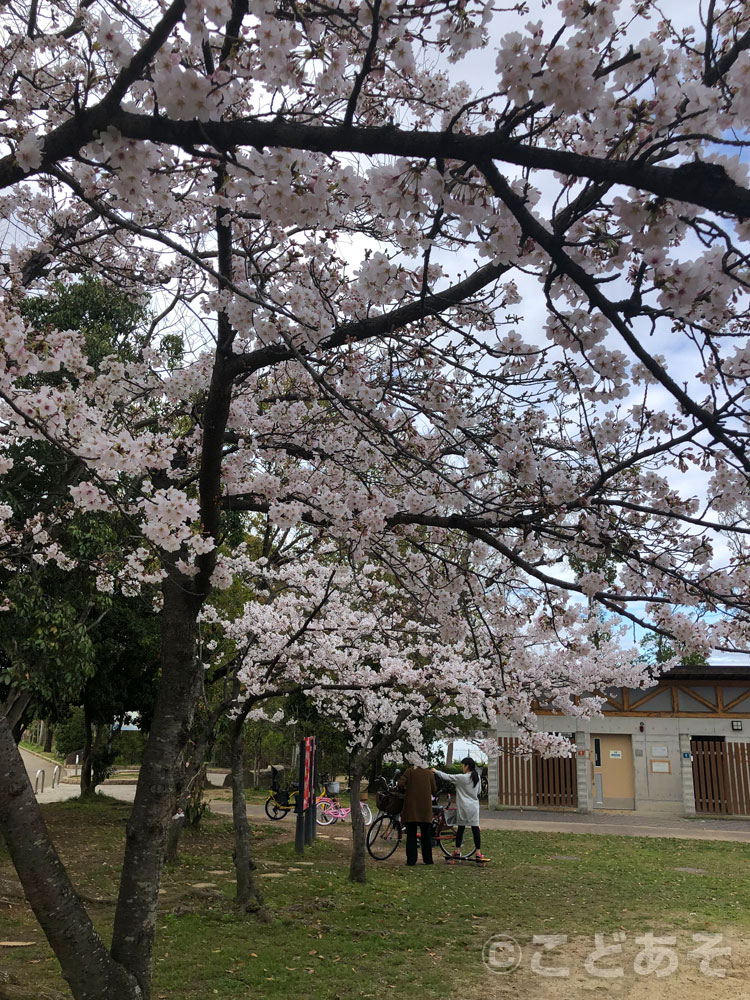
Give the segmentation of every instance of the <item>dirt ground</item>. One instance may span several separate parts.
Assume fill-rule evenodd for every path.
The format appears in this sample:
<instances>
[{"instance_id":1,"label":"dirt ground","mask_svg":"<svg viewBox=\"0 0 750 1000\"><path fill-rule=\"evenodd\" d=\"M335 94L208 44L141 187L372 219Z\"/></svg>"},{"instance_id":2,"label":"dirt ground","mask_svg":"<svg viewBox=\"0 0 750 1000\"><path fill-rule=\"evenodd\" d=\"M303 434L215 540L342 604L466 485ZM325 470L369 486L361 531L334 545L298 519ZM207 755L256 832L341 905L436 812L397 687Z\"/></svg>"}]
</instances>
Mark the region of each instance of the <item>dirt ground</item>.
<instances>
[{"instance_id":1,"label":"dirt ground","mask_svg":"<svg viewBox=\"0 0 750 1000\"><path fill-rule=\"evenodd\" d=\"M653 965L644 953L644 945L636 943L637 934L628 934L621 944L622 951L591 961L596 946L592 938L572 939L547 951L529 941L519 942L521 951L501 942L494 956L495 967L515 963L521 955L520 965L511 973L487 972L485 997L489 1000L570 1000L575 996L612 997L618 1000L748 1000L750 996L750 937L727 929L715 948L729 948L731 953L724 957L714 957L703 972L700 967L701 959L689 957L688 953L701 945L688 935L673 934L677 943L667 947L674 957L664 954L658 962L655 955L659 942L654 942ZM544 975L532 968L535 953L537 967L569 971L567 975ZM623 975L611 978L595 975L597 971L615 971L622 968ZM485 958L493 965L493 954L485 949ZM604 945L609 947L615 942L607 935ZM710 970L724 975L709 975Z\"/></svg>"}]
</instances>

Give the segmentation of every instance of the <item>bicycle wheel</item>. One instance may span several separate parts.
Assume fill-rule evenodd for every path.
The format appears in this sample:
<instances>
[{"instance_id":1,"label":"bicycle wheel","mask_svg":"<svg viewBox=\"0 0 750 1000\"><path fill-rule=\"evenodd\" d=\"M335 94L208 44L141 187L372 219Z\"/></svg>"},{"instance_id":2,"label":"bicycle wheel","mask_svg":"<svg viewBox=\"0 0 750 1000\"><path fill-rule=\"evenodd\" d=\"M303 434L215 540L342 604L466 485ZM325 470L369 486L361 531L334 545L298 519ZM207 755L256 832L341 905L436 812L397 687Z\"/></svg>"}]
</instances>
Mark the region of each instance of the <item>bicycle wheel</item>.
<instances>
[{"instance_id":1,"label":"bicycle wheel","mask_svg":"<svg viewBox=\"0 0 750 1000\"><path fill-rule=\"evenodd\" d=\"M456 839L456 828L453 826L443 826L434 831L434 836L442 852L446 857L450 857L456 849L455 843ZM466 834L460 850L462 858L469 858L475 853L476 849L473 844L473 838L470 847L466 840Z\"/></svg>"},{"instance_id":2,"label":"bicycle wheel","mask_svg":"<svg viewBox=\"0 0 750 1000\"><path fill-rule=\"evenodd\" d=\"M383 814L377 817L368 830L366 844L368 852L374 860L385 860L393 854L400 844L402 832L401 825L397 818Z\"/></svg>"},{"instance_id":3,"label":"bicycle wheel","mask_svg":"<svg viewBox=\"0 0 750 1000\"><path fill-rule=\"evenodd\" d=\"M360 802L360 806L364 821L365 826L369 826L372 822L372 814L369 806L367 802Z\"/></svg>"},{"instance_id":4,"label":"bicycle wheel","mask_svg":"<svg viewBox=\"0 0 750 1000\"><path fill-rule=\"evenodd\" d=\"M316 822L318 825L325 826L329 825L335 821L336 817L332 814L333 804L330 799L319 799L316 804Z\"/></svg>"},{"instance_id":5,"label":"bicycle wheel","mask_svg":"<svg viewBox=\"0 0 750 1000\"><path fill-rule=\"evenodd\" d=\"M287 810L279 806L274 798L270 797L265 800L265 811L268 818L275 821L283 819L286 814Z\"/></svg>"}]
</instances>

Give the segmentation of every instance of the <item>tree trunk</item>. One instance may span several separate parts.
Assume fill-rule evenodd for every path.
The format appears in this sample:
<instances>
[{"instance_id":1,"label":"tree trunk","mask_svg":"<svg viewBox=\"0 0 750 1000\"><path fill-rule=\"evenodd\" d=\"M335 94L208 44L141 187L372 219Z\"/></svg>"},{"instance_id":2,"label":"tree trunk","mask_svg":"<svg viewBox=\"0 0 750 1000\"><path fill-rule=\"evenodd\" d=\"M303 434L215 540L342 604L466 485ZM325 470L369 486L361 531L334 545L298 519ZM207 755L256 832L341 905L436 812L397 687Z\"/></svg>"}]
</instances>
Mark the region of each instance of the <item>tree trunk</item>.
<instances>
[{"instance_id":1,"label":"tree trunk","mask_svg":"<svg viewBox=\"0 0 750 1000\"><path fill-rule=\"evenodd\" d=\"M53 729L52 725L48 723L46 729L44 746L43 748L45 753L52 753Z\"/></svg>"},{"instance_id":2,"label":"tree trunk","mask_svg":"<svg viewBox=\"0 0 750 1000\"><path fill-rule=\"evenodd\" d=\"M109 776L112 757L109 752L111 745L111 724L107 722L97 724L93 741L92 752L92 795L95 791L97 786Z\"/></svg>"},{"instance_id":3,"label":"tree trunk","mask_svg":"<svg viewBox=\"0 0 750 1000\"><path fill-rule=\"evenodd\" d=\"M370 768L369 783L369 789L375 789L377 781L382 769L382 755L375 755Z\"/></svg>"},{"instance_id":4,"label":"tree trunk","mask_svg":"<svg viewBox=\"0 0 750 1000\"><path fill-rule=\"evenodd\" d=\"M248 911L257 913L263 920L269 917L253 873L256 867L252 858L250 848L250 828L248 823L244 783L244 749L242 735L246 715L246 711L233 719L230 726L230 759L232 786L232 807L235 838L234 859L236 874L236 903Z\"/></svg>"},{"instance_id":5,"label":"tree trunk","mask_svg":"<svg viewBox=\"0 0 750 1000\"><path fill-rule=\"evenodd\" d=\"M81 797L83 798L94 794L95 789L93 784L92 777L93 745L93 725L88 706L84 706L85 742L81 767L80 781Z\"/></svg>"},{"instance_id":6,"label":"tree trunk","mask_svg":"<svg viewBox=\"0 0 750 1000\"><path fill-rule=\"evenodd\" d=\"M4 700L0 702L0 716L5 717L11 729L16 743L20 741L29 719L32 696L30 692L23 691L12 687L8 689Z\"/></svg>"},{"instance_id":7,"label":"tree trunk","mask_svg":"<svg viewBox=\"0 0 750 1000\"><path fill-rule=\"evenodd\" d=\"M196 784L205 780L205 762L215 743L217 725L225 711L225 704L215 707L208 717L203 717L195 728L193 746L189 761L185 764L176 780L176 816L180 811L186 815L190 797ZM186 822L173 819L170 823L167 836L166 862L175 863L179 857L179 841Z\"/></svg>"},{"instance_id":8,"label":"tree trunk","mask_svg":"<svg viewBox=\"0 0 750 1000\"><path fill-rule=\"evenodd\" d=\"M62 972L76 1000L142 1000L143 995L133 978L111 958L76 893L52 843L7 718L0 716L0 760L4 761L0 773L0 828L27 898L60 964Z\"/></svg>"},{"instance_id":9,"label":"tree trunk","mask_svg":"<svg viewBox=\"0 0 750 1000\"><path fill-rule=\"evenodd\" d=\"M181 835L185 822L184 807L178 805L170 820L167 830L167 834L165 854L165 859L166 863L171 864L176 863L179 859L179 846Z\"/></svg>"},{"instance_id":10,"label":"tree trunk","mask_svg":"<svg viewBox=\"0 0 750 1000\"><path fill-rule=\"evenodd\" d=\"M357 763L353 768L350 783L350 793L352 832L352 850L349 877L352 882L366 883L366 829L363 815L360 806L361 777L364 769Z\"/></svg>"},{"instance_id":11,"label":"tree trunk","mask_svg":"<svg viewBox=\"0 0 750 1000\"><path fill-rule=\"evenodd\" d=\"M350 784L350 792L353 848L350 863L349 877L352 882L366 883L366 830L360 806L361 778L369 766L375 761L382 759L383 755L390 749L399 737L401 726L409 713L402 709L385 732L378 726L376 742L369 749L358 754L350 762L351 779ZM375 731L370 736L375 739Z\"/></svg>"},{"instance_id":12,"label":"tree trunk","mask_svg":"<svg viewBox=\"0 0 750 1000\"><path fill-rule=\"evenodd\" d=\"M151 992L152 953L157 911L159 886L165 850L167 830L176 802L176 763L183 753L202 681L203 668L198 655L197 634L197 615L203 599L190 592L187 578L169 575L163 586L164 601L162 615L162 677L127 830L125 853L113 931L112 956L132 972L141 987L145 1000L149 1000Z\"/></svg>"}]
</instances>

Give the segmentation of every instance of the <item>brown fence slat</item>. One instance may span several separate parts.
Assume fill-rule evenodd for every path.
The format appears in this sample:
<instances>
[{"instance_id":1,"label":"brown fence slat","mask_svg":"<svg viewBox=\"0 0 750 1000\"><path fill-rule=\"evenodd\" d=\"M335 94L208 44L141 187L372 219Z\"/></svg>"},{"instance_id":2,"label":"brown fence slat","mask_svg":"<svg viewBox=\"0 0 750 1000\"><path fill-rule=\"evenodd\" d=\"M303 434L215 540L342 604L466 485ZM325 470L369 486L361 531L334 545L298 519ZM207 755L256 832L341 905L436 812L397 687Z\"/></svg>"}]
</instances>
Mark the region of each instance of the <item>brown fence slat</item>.
<instances>
[{"instance_id":1,"label":"brown fence slat","mask_svg":"<svg viewBox=\"0 0 750 1000\"><path fill-rule=\"evenodd\" d=\"M713 746L711 741L704 741L704 750L707 774L707 786L708 794L707 803L709 811L720 813L722 810L720 801L717 792L716 758Z\"/></svg>"},{"instance_id":2,"label":"brown fence slat","mask_svg":"<svg viewBox=\"0 0 750 1000\"><path fill-rule=\"evenodd\" d=\"M508 806L534 806L544 808L566 808L577 807L578 800L576 763L574 758L554 758L546 759L537 753L527 756L520 756L517 751L519 740L512 737L498 737L499 759L497 765L499 803Z\"/></svg>"},{"instance_id":3,"label":"brown fence slat","mask_svg":"<svg viewBox=\"0 0 750 1000\"><path fill-rule=\"evenodd\" d=\"M727 772L727 795L729 811L732 814L738 814L741 808L741 800L738 792L737 755L732 744L727 744L725 757Z\"/></svg>"},{"instance_id":4,"label":"brown fence slat","mask_svg":"<svg viewBox=\"0 0 750 1000\"><path fill-rule=\"evenodd\" d=\"M500 804L511 806L522 806L532 804L532 790L531 761L527 758L519 755L517 751L519 743L518 739L510 737L500 737L498 741L500 756L498 763L498 799Z\"/></svg>"},{"instance_id":5,"label":"brown fence slat","mask_svg":"<svg viewBox=\"0 0 750 1000\"><path fill-rule=\"evenodd\" d=\"M721 743L714 743L713 750L714 767L716 775L716 791L717 801L720 811L725 814L730 812L726 786L726 771L725 744Z\"/></svg>"},{"instance_id":6,"label":"brown fence slat","mask_svg":"<svg viewBox=\"0 0 750 1000\"><path fill-rule=\"evenodd\" d=\"M726 748L727 765L731 780L731 788L728 806L731 813L735 815L750 815L750 744L744 743L727 743Z\"/></svg>"},{"instance_id":7,"label":"brown fence slat","mask_svg":"<svg viewBox=\"0 0 750 1000\"><path fill-rule=\"evenodd\" d=\"M696 740L691 740L692 767L696 812L706 813L746 815L750 814L750 757L747 744L729 744L716 740Z\"/></svg>"},{"instance_id":8,"label":"brown fence slat","mask_svg":"<svg viewBox=\"0 0 750 1000\"><path fill-rule=\"evenodd\" d=\"M744 813L744 798L741 773L742 769L741 754L742 748L741 744L734 744L728 743L726 749L727 768L729 779L729 787L728 792L730 813L734 815L740 815Z\"/></svg>"},{"instance_id":9,"label":"brown fence slat","mask_svg":"<svg viewBox=\"0 0 750 1000\"><path fill-rule=\"evenodd\" d=\"M722 813L722 805L720 797L718 793L718 780L716 755L714 745L707 740L705 744L706 750L706 758L708 763L709 779L708 783L709 787L709 802L711 811Z\"/></svg>"},{"instance_id":10,"label":"brown fence slat","mask_svg":"<svg viewBox=\"0 0 750 1000\"><path fill-rule=\"evenodd\" d=\"M702 741L694 740L691 743L692 765L695 800L696 812L703 812L709 811L707 805L707 798L705 784L705 762Z\"/></svg>"},{"instance_id":11,"label":"brown fence slat","mask_svg":"<svg viewBox=\"0 0 750 1000\"><path fill-rule=\"evenodd\" d=\"M532 758L534 781L534 804L538 806L545 806L544 798L545 787L542 770L542 760L536 753Z\"/></svg>"},{"instance_id":12,"label":"brown fence slat","mask_svg":"<svg viewBox=\"0 0 750 1000\"><path fill-rule=\"evenodd\" d=\"M728 747L731 755L732 771L734 782L733 800L731 804L732 813L736 815L743 815L747 813L747 798L743 781L743 776L746 766L744 748L744 744L729 744Z\"/></svg>"},{"instance_id":13,"label":"brown fence slat","mask_svg":"<svg viewBox=\"0 0 750 1000\"><path fill-rule=\"evenodd\" d=\"M730 812L729 798L727 784L727 772L725 750L724 744L715 744L714 749L715 763L717 775L717 794L723 810L726 814Z\"/></svg>"},{"instance_id":14,"label":"brown fence slat","mask_svg":"<svg viewBox=\"0 0 750 1000\"><path fill-rule=\"evenodd\" d=\"M701 782L701 771L699 765L699 754L697 741L692 740L691 743L691 749L692 771L696 812L703 812L703 807L702 802L703 800Z\"/></svg>"},{"instance_id":15,"label":"brown fence slat","mask_svg":"<svg viewBox=\"0 0 750 1000\"><path fill-rule=\"evenodd\" d=\"M506 738L503 763L504 785L508 804L514 804L514 792L512 772L512 740Z\"/></svg>"},{"instance_id":16,"label":"brown fence slat","mask_svg":"<svg viewBox=\"0 0 750 1000\"><path fill-rule=\"evenodd\" d=\"M742 815L750 815L750 746L746 743L737 745L742 749L741 758L739 763L741 784L743 792L743 804Z\"/></svg>"}]
</instances>

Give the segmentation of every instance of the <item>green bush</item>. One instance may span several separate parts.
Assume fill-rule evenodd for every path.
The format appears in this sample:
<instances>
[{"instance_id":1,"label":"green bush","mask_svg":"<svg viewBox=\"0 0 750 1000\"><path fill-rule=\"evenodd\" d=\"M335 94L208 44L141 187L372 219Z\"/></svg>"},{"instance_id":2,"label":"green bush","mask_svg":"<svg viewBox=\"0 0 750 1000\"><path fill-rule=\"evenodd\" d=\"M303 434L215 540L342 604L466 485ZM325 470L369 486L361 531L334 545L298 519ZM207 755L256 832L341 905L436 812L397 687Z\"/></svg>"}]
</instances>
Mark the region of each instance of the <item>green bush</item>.
<instances>
[{"instance_id":1,"label":"green bush","mask_svg":"<svg viewBox=\"0 0 750 1000\"><path fill-rule=\"evenodd\" d=\"M119 766L141 764L147 735L139 730L122 730L114 736L112 745L114 756L114 763Z\"/></svg>"},{"instance_id":2,"label":"green bush","mask_svg":"<svg viewBox=\"0 0 750 1000\"><path fill-rule=\"evenodd\" d=\"M452 774L457 774L462 773L462 765L460 761L454 761L452 764L448 765L443 764L437 765L438 769L445 773Z\"/></svg>"},{"instance_id":3,"label":"green bush","mask_svg":"<svg viewBox=\"0 0 750 1000\"><path fill-rule=\"evenodd\" d=\"M56 725L54 732L54 742L57 753L64 758L73 753L83 751L86 741L84 714L82 707L75 707L67 717Z\"/></svg>"}]
</instances>

